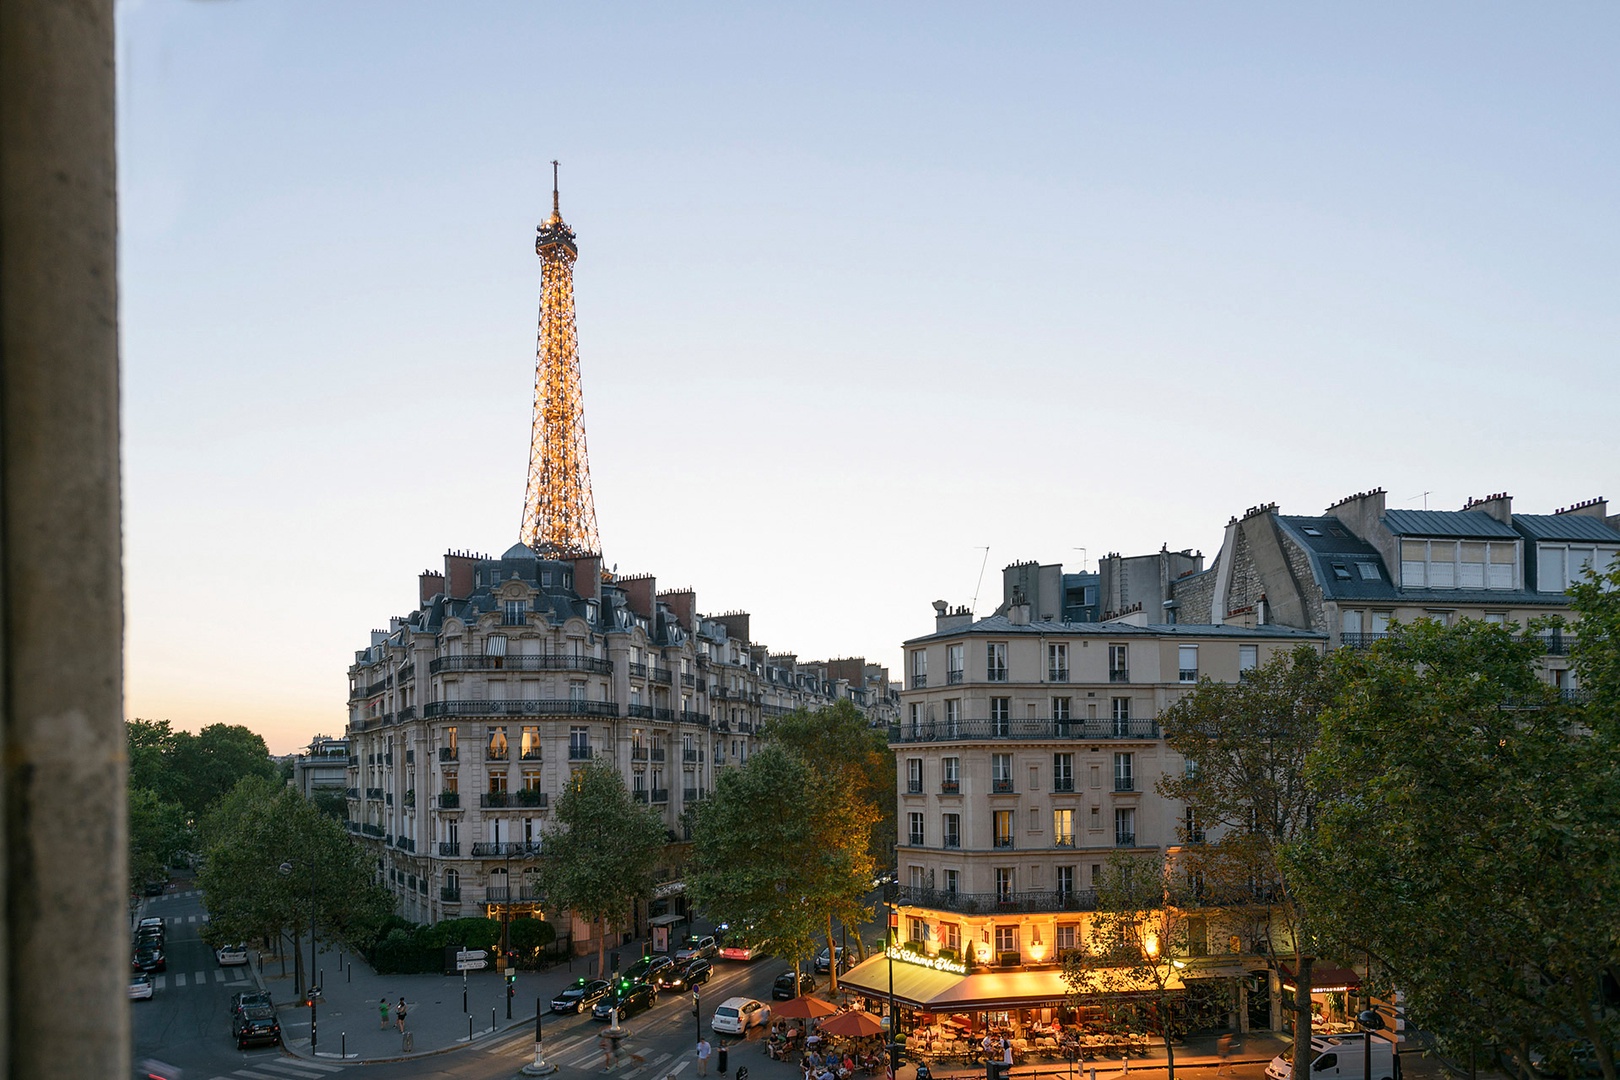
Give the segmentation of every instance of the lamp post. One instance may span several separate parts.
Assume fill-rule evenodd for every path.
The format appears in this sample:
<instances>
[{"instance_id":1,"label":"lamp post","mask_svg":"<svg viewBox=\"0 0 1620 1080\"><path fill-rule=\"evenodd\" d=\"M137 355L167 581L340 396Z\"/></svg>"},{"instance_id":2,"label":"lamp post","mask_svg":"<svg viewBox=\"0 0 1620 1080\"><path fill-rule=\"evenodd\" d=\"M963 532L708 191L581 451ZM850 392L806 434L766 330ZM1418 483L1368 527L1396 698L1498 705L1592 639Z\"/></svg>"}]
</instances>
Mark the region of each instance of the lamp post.
<instances>
[{"instance_id":1,"label":"lamp post","mask_svg":"<svg viewBox=\"0 0 1620 1080\"><path fill-rule=\"evenodd\" d=\"M317 1045L317 1010L316 999L320 989L315 982L316 962L316 891L317 877L316 860L313 847L309 853L310 880L310 915L309 919L310 953L309 968L304 988L306 992L310 1011L311 1031L311 1046L312 1052ZM277 871L284 877L290 876L294 868L293 862L289 860L281 863Z\"/></svg>"}]
</instances>

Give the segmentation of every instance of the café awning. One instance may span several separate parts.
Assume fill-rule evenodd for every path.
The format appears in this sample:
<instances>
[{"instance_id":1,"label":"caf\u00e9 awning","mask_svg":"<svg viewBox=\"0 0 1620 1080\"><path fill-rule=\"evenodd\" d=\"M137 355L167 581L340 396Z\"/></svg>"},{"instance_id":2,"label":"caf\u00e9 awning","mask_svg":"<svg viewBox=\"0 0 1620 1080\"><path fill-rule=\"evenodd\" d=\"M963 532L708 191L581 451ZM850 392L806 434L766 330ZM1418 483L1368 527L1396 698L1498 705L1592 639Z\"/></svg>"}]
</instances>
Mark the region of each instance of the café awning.
<instances>
[{"instance_id":1,"label":"caf\u00e9 awning","mask_svg":"<svg viewBox=\"0 0 1620 1080\"><path fill-rule=\"evenodd\" d=\"M993 971L959 975L897 960L893 965L894 996L898 1002L931 1012L958 1013L989 1009L1050 1007L1067 1004L1076 989L1084 996L1155 993L1160 989L1152 979L1120 971L1093 973L1078 987L1071 987L1059 969ZM874 997L887 997L889 985L889 959L881 955L869 959L840 977L840 985ZM1175 971L1167 971L1165 991L1176 992L1185 989L1180 973Z\"/></svg>"}]
</instances>

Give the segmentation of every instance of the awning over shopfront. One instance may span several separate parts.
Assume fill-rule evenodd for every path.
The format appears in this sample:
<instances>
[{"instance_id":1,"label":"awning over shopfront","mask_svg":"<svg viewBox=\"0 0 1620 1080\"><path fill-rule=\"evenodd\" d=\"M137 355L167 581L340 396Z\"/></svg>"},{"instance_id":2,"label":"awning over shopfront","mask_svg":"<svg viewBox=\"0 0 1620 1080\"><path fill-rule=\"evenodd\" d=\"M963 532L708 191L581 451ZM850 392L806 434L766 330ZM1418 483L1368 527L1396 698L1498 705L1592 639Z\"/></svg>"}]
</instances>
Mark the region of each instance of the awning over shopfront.
<instances>
[{"instance_id":1,"label":"awning over shopfront","mask_svg":"<svg viewBox=\"0 0 1620 1080\"><path fill-rule=\"evenodd\" d=\"M1351 970L1328 965L1318 965L1311 968L1312 993L1341 992L1359 988L1359 976ZM1283 987L1288 990L1297 990L1297 984L1293 969L1288 965L1278 965Z\"/></svg>"},{"instance_id":2,"label":"awning over shopfront","mask_svg":"<svg viewBox=\"0 0 1620 1080\"><path fill-rule=\"evenodd\" d=\"M898 1002L931 1012L955 1013L997 1009L1053 1007L1068 1004L1073 989L1056 968L1028 971L983 972L970 975L960 975L898 960L893 963L894 996ZM889 958L883 954L867 960L840 977L840 985L874 997L885 998L889 991ZM1079 989L1086 995L1138 994L1158 991L1152 979L1130 977L1125 971L1092 975ZM1179 972L1167 972L1166 991L1179 991L1185 988Z\"/></svg>"}]
</instances>

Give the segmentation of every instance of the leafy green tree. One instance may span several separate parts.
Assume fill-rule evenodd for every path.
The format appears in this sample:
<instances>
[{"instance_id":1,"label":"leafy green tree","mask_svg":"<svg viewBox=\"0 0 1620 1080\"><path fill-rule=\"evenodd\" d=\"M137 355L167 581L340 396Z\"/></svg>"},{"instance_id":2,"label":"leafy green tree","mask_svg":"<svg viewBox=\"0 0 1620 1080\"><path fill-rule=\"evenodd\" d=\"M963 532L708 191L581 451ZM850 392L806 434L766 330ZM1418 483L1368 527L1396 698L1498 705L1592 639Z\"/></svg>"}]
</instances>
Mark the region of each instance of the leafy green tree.
<instances>
[{"instance_id":1,"label":"leafy green tree","mask_svg":"<svg viewBox=\"0 0 1620 1080\"><path fill-rule=\"evenodd\" d=\"M1311 970L1317 953L1313 919L1282 856L1285 849L1310 837L1315 831L1321 796L1306 780L1307 756L1317 742L1322 712L1333 696L1333 669L1314 648L1302 646L1250 672L1237 684L1203 681L1162 715L1166 744L1188 762L1183 775L1163 778L1157 789L1168 798L1184 800L1193 824L1183 855L1191 889L1200 902L1252 915L1251 943L1277 963L1280 954L1291 953L1297 984L1295 999L1287 1004L1295 1019L1294 1071L1297 1077L1309 1076Z\"/></svg>"},{"instance_id":2,"label":"leafy green tree","mask_svg":"<svg viewBox=\"0 0 1620 1080\"><path fill-rule=\"evenodd\" d=\"M244 726L215 723L205 727L195 735L185 732L174 733L166 764L179 787L174 796L194 819L200 818L205 811L234 788L241 779L248 777L272 779L278 776L278 766L270 759L264 739Z\"/></svg>"},{"instance_id":3,"label":"leafy green tree","mask_svg":"<svg viewBox=\"0 0 1620 1080\"><path fill-rule=\"evenodd\" d=\"M311 802L318 811L341 823L347 820L348 814L347 797L343 789L335 788L315 788L312 793Z\"/></svg>"},{"instance_id":4,"label":"leafy green tree","mask_svg":"<svg viewBox=\"0 0 1620 1080\"><path fill-rule=\"evenodd\" d=\"M598 970L605 970L606 939L610 927L626 922L636 901L650 895L655 883L653 873L666 844L667 831L656 811L633 801L620 773L606 760L597 759L574 772L553 811L556 825L544 833L539 877L549 903L603 927L598 950Z\"/></svg>"},{"instance_id":5,"label":"leafy green tree","mask_svg":"<svg viewBox=\"0 0 1620 1080\"><path fill-rule=\"evenodd\" d=\"M815 934L829 928L834 918L853 926L868 914L864 901L873 871L869 840L875 810L861 800L846 798L831 784L822 783L813 766L774 742L752 756L745 766L721 773L713 797L698 805L693 854L687 869L687 887L696 904L716 920L742 927L768 943L769 952L800 962L815 949Z\"/></svg>"},{"instance_id":6,"label":"leafy green tree","mask_svg":"<svg viewBox=\"0 0 1620 1080\"><path fill-rule=\"evenodd\" d=\"M164 801L153 789L132 787L128 791L129 811L129 873L132 886L166 878L168 868L179 854L188 848L191 833L180 804Z\"/></svg>"},{"instance_id":7,"label":"leafy green tree","mask_svg":"<svg viewBox=\"0 0 1620 1080\"><path fill-rule=\"evenodd\" d=\"M163 801L178 802L177 792L181 784L171 768L176 734L167 720L155 721L136 718L126 721L129 787L133 789L145 789L156 793Z\"/></svg>"},{"instance_id":8,"label":"leafy green tree","mask_svg":"<svg viewBox=\"0 0 1620 1080\"><path fill-rule=\"evenodd\" d=\"M370 944L392 909L392 898L375 880L371 860L334 820L319 812L296 792L266 778L252 777L240 781L205 817L199 828L208 862L199 877L211 918L203 937L214 945L291 932L294 937L295 975L299 987L305 985L302 952L296 944L309 929L312 912L321 937L361 950Z\"/></svg>"},{"instance_id":9,"label":"leafy green tree","mask_svg":"<svg viewBox=\"0 0 1620 1080\"><path fill-rule=\"evenodd\" d=\"M1546 1055L1546 1067L1571 1069L1580 1043L1593 1047L1605 1077L1613 1080L1620 1017L1607 982L1620 970L1620 942L1612 915L1620 892L1620 771L1599 719L1566 702L1541 677L1542 643L1507 627L1468 620L1448 628L1424 619L1364 651L1337 653L1343 691L1323 717L1320 743L1311 756L1309 777L1323 801L1315 834L1302 836L1286 854L1287 876L1345 954L1367 954L1406 995L1411 1016L1453 1050L1494 1046L1518 1075L1529 1077L1533 1056ZM1617 622L1610 597L1596 590L1576 595L1590 656L1603 650ZM1585 666L1597 694L1608 693L1606 657Z\"/></svg>"},{"instance_id":10,"label":"leafy green tree","mask_svg":"<svg viewBox=\"0 0 1620 1080\"><path fill-rule=\"evenodd\" d=\"M1172 1008L1182 989L1174 958L1189 954L1190 924L1172 891L1172 880L1163 856L1136 856L1113 852L1096 887L1097 909L1090 919L1089 932L1081 946L1064 954L1062 973L1077 1007L1104 993L1134 1003L1135 1022L1160 1035L1167 1051L1167 1080L1175 1077L1174 1039L1178 1033Z\"/></svg>"},{"instance_id":11,"label":"leafy green tree","mask_svg":"<svg viewBox=\"0 0 1620 1080\"><path fill-rule=\"evenodd\" d=\"M830 838L843 857L851 856L843 837L854 819L868 820L864 837L868 857L865 866L895 866L897 773L895 757L884 730L873 728L863 713L847 700L840 700L821 710L799 709L771 721L765 732L767 745L782 747L809 767L815 791L831 798L835 804L822 807L818 833ZM829 902L822 906L826 914L825 936L829 955L835 955L833 919L851 918L856 926L869 913L862 903ZM858 884L863 895L870 886L870 871L865 873ZM841 878L833 893L845 893L853 884ZM830 966L832 988L837 991L837 965Z\"/></svg>"}]
</instances>

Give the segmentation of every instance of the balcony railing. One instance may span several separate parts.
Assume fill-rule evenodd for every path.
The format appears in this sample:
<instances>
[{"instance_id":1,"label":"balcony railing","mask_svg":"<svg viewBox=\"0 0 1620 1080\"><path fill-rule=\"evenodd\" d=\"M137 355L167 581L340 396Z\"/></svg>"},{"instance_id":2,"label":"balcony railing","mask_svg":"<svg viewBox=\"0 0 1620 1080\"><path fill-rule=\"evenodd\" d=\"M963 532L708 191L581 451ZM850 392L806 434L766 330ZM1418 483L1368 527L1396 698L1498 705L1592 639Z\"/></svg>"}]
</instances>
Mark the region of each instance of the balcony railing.
<instances>
[{"instance_id":1,"label":"balcony railing","mask_svg":"<svg viewBox=\"0 0 1620 1080\"><path fill-rule=\"evenodd\" d=\"M456 857L460 855L460 848L461 846L459 842L441 841L438 845L438 855L445 857Z\"/></svg>"},{"instance_id":2,"label":"balcony railing","mask_svg":"<svg viewBox=\"0 0 1620 1080\"><path fill-rule=\"evenodd\" d=\"M1136 846L1136 838L1134 832L1116 832L1115 843L1117 847L1132 847Z\"/></svg>"},{"instance_id":3,"label":"balcony railing","mask_svg":"<svg viewBox=\"0 0 1620 1080\"><path fill-rule=\"evenodd\" d=\"M438 758L440 762L452 762L458 760L458 747L441 747L438 751Z\"/></svg>"},{"instance_id":4,"label":"balcony railing","mask_svg":"<svg viewBox=\"0 0 1620 1080\"><path fill-rule=\"evenodd\" d=\"M1073 848L1075 845L1074 837L1070 834L1060 834L1055 836L1053 842L1055 847L1064 848Z\"/></svg>"},{"instance_id":5,"label":"balcony railing","mask_svg":"<svg viewBox=\"0 0 1620 1080\"><path fill-rule=\"evenodd\" d=\"M568 759L571 761L587 761L592 759L592 747L588 745L580 745L570 744L568 751Z\"/></svg>"},{"instance_id":6,"label":"balcony railing","mask_svg":"<svg viewBox=\"0 0 1620 1080\"><path fill-rule=\"evenodd\" d=\"M384 794L383 789L379 787L367 787L366 792L366 798L372 800L381 800Z\"/></svg>"},{"instance_id":7,"label":"balcony railing","mask_svg":"<svg viewBox=\"0 0 1620 1080\"><path fill-rule=\"evenodd\" d=\"M364 835L375 838L380 838L385 835L385 831L382 826L368 823L362 825L361 830Z\"/></svg>"},{"instance_id":8,"label":"balcony railing","mask_svg":"<svg viewBox=\"0 0 1620 1080\"><path fill-rule=\"evenodd\" d=\"M438 797L438 805L440 809L459 809L461 805L459 792L441 792Z\"/></svg>"},{"instance_id":9,"label":"balcony railing","mask_svg":"<svg viewBox=\"0 0 1620 1080\"><path fill-rule=\"evenodd\" d=\"M414 853L416 848L414 839L403 836L399 836L395 838L395 845L397 849L410 853Z\"/></svg>"},{"instance_id":10,"label":"balcony railing","mask_svg":"<svg viewBox=\"0 0 1620 1080\"><path fill-rule=\"evenodd\" d=\"M907 794L923 794L923 784L919 778L914 780L908 780L906 791Z\"/></svg>"},{"instance_id":11,"label":"balcony railing","mask_svg":"<svg viewBox=\"0 0 1620 1080\"><path fill-rule=\"evenodd\" d=\"M505 791L483 793L480 797L480 807L485 809L510 807L514 804L513 793Z\"/></svg>"},{"instance_id":12,"label":"balcony railing","mask_svg":"<svg viewBox=\"0 0 1620 1080\"><path fill-rule=\"evenodd\" d=\"M650 760L653 762L664 762L667 756L667 752L665 748L661 747L653 747L650 751Z\"/></svg>"},{"instance_id":13,"label":"balcony railing","mask_svg":"<svg viewBox=\"0 0 1620 1080\"><path fill-rule=\"evenodd\" d=\"M1053 793L1073 793L1075 790L1074 780L1072 776L1067 777L1055 777L1053 781Z\"/></svg>"},{"instance_id":14,"label":"balcony railing","mask_svg":"<svg viewBox=\"0 0 1620 1080\"><path fill-rule=\"evenodd\" d=\"M357 787L350 787L345 789L345 794L348 799L360 799L360 789Z\"/></svg>"},{"instance_id":15,"label":"balcony railing","mask_svg":"<svg viewBox=\"0 0 1620 1080\"><path fill-rule=\"evenodd\" d=\"M439 701L426 703L424 715L429 718L467 716L471 717L500 716L534 717L558 715L616 718L618 714L618 705L613 702L561 699L520 700L511 699L480 701Z\"/></svg>"},{"instance_id":16,"label":"balcony railing","mask_svg":"<svg viewBox=\"0 0 1620 1080\"><path fill-rule=\"evenodd\" d=\"M403 723L410 722L416 720L416 707L413 705L408 705L398 711L398 722Z\"/></svg>"},{"instance_id":17,"label":"balcony railing","mask_svg":"<svg viewBox=\"0 0 1620 1080\"><path fill-rule=\"evenodd\" d=\"M674 722L675 718L675 713L673 709L665 707L658 707L656 706L651 709L651 714L650 718L656 721L667 722Z\"/></svg>"},{"instance_id":18,"label":"balcony railing","mask_svg":"<svg viewBox=\"0 0 1620 1080\"><path fill-rule=\"evenodd\" d=\"M923 847L925 842L924 834L920 832L914 832L909 835L909 845L915 847Z\"/></svg>"},{"instance_id":19,"label":"balcony railing","mask_svg":"<svg viewBox=\"0 0 1620 1080\"><path fill-rule=\"evenodd\" d=\"M1010 778L992 778L991 794L1009 794L1014 793L1014 781Z\"/></svg>"},{"instance_id":20,"label":"balcony railing","mask_svg":"<svg viewBox=\"0 0 1620 1080\"><path fill-rule=\"evenodd\" d=\"M963 893L901 886L899 904L966 914L1063 912L1096 910L1097 900L1094 890L1055 890L999 893Z\"/></svg>"},{"instance_id":21,"label":"balcony railing","mask_svg":"<svg viewBox=\"0 0 1620 1080\"><path fill-rule=\"evenodd\" d=\"M942 841L942 848L952 850L960 849L960 836L947 834Z\"/></svg>"},{"instance_id":22,"label":"balcony railing","mask_svg":"<svg viewBox=\"0 0 1620 1080\"><path fill-rule=\"evenodd\" d=\"M638 703L631 703L626 708L626 715L631 718L648 719L653 719L654 712L652 706Z\"/></svg>"},{"instance_id":23,"label":"balcony railing","mask_svg":"<svg viewBox=\"0 0 1620 1080\"><path fill-rule=\"evenodd\" d=\"M1340 641L1342 647L1353 648L1366 648L1392 635L1386 632L1368 633L1349 632L1341 634Z\"/></svg>"},{"instance_id":24,"label":"balcony railing","mask_svg":"<svg viewBox=\"0 0 1620 1080\"><path fill-rule=\"evenodd\" d=\"M1066 666L1059 668L1049 668L1049 681L1054 682L1065 683L1069 681L1069 670Z\"/></svg>"},{"instance_id":25,"label":"balcony railing","mask_svg":"<svg viewBox=\"0 0 1620 1080\"><path fill-rule=\"evenodd\" d=\"M600 658L567 654L540 654L536 655L474 656L450 656L435 658L430 663L430 673L450 672L507 670L516 671L576 671L610 675L613 670L612 661Z\"/></svg>"},{"instance_id":26,"label":"balcony railing","mask_svg":"<svg viewBox=\"0 0 1620 1080\"><path fill-rule=\"evenodd\" d=\"M415 752L414 749L405 751L405 765L413 765L415 762Z\"/></svg>"},{"instance_id":27,"label":"balcony railing","mask_svg":"<svg viewBox=\"0 0 1620 1080\"><path fill-rule=\"evenodd\" d=\"M1116 792L1133 792L1137 790L1135 785L1133 776L1126 776L1124 777L1116 776L1114 780L1114 785L1113 790Z\"/></svg>"},{"instance_id":28,"label":"balcony railing","mask_svg":"<svg viewBox=\"0 0 1620 1080\"><path fill-rule=\"evenodd\" d=\"M632 746L631 757L632 761L640 761L644 762L648 760L649 754L648 748L644 746Z\"/></svg>"},{"instance_id":29,"label":"balcony railing","mask_svg":"<svg viewBox=\"0 0 1620 1080\"><path fill-rule=\"evenodd\" d=\"M993 847L999 849L1010 849L1014 847L1014 838L1011 836L997 836L993 838Z\"/></svg>"},{"instance_id":30,"label":"balcony railing","mask_svg":"<svg viewBox=\"0 0 1620 1080\"><path fill-rule=\"evenodd\" d=\"M655 667L652 670L652 677L656 682L672 686L674 673L671 669Z\"/></svg>"},{"instance_id":31,"label":"balcony railing","mask_svg":"<svg viewBox=\"0 0 1620 1080\"><path fill-rule=\"evenodd\" d=\"M542 760L542 750L538 747L530 747L532 748L520 751L519 759L522 761L533 761L537 762Z\"/></svg>"},{"instance_id":32,"label":"balcony railing","mask_svg":"<svg viewBox=\"0 0 1620 1080\"><path fill-rule=\"evenodd\" d=\"M347 767L352 768L357 768L360 763L359 755L349 755L347 761Z\"/></svg>"},{"instance_id":33,"label":"balcony railing","mask_svg":"<svg viewBox=\"0 0 1620 1080\"><path fill-rule=\"evenodd\" d=\"M1109 670L1109 683L1130 683L1129 670L1125 668L1118 668Z\"/></svg>"},{"instance_id":34,"label":"balcony railing","mask_svg":"<svg viewBox=\"0 0 1620 1080\"><path fill-rule=\"evenodd\" d=\"M547 808L549 804L549 795L545 792L529 788L522 788L512 793L514 797L514 805L518 807Z\"/></svg>"},{"instance_id":35,"label":"balcony railing","mask_svg":"<svg viewBox=\"0 0 1620 1080\"><path fill-rule=\"evenodd\" d=\"M693 803L701 800L705 793L704 789L695 787L687 787L683 789L683 803Z\"/></svg>"},{"instance_id":36,"label":"balcony railing","mask_svg":"<svg viewBox=\"0 0 1620 1080\"><path fill-rule=\"evenodd\" d=\"M461 894L459 886L441 886L440 891L440 895L441 901L452 902L459 902L461 898Z\"/></svg>"},{"instance_id":37,"label":"balcony railing","mask_svg":"<svg viewBox=\"0 0 1620 1080\"><path fill-rule=\"evenodd\" d=\"M530 902L543 900L544 898L539 889L531 886L496 886L492 885L485 888L485 902L493 903Z\"/></svg>"},{"instance_id":38,"label":"balcony railing","mask_svg":"<svg viewBox=\"0 0 1620 1080\"><path fill-rule=\"evenodd\" d=\"M992 682L1009 682L1009 669L1004 666L993 666L987 669L987 681Z\"/></svg>"},{"instance_id":39,"label":"balcony railing","mask_svg":"<svg viewBox=\"0 0 1620 1080\"><path fill-rule=\"evenodd\" d=\"M669 801L669 793L668 789L660 788L654 788L651 792L651 800L653 804L666 803Z\"/></svg>"},{"instance_id":40,"label":"balcony railing","mask_svg":"<svg viewBox=\"0 0 1620 1080\"><path fill-rule=\"evenodd\" d=\"M961 669L947 671L946 681L948 685L954 685L961 684L965 678L965 670Z\"/></svg>"},{"instance_id":41,"label":"balcony railing","mask_svg":"<svg viewBox=\"0 0 1620 1080\"><path fill-rule=\"evenodd\" d=\"M415 663L411 662L403 665L398 669L397 676L397 681L401 683L414 678L415 668Z\"/></svg>"},{"instance_id":42,"label":"balcony railing","mask_svg":"<svg viewBox=\"0 0 1620 1080\"><path fill-rule=\"evenodd\" d=\"M646 789L638 788L632 790L632 797L634 802L644 804L648 803L648 794Z\"/></svg>"},{"instance_id":43,"label":"balcony railing","mask_svg":"<svg viewBox=\"0 0 1620 1080\"><path fill-rule=\"evenodd\" d=\"M648 666L644 663L634 662L630 662L627 666L629 674L633 677L646 678L648 674Z\"/></svg>"},{"instance_id":44,"label":"balcony railing","mask_svg":"<svg viewBox=\"0 0 1620 1080\"><path fill-rule=\"evenodd\" d=\"M682 759L683 763L690 764L703 763L705 754L702 751L694 749L683 749L682 754Z\"/></svg>"},{"instance_id":45,"label":"balcony railing","mask_svg":"<svg viewBox=\"0 0 1620 1080\"><path fill-rule=\"evenodd\" d=\"M910 679L909 689L916 689L926 688L927 684L927 674L913 673Z\"/></svg>"},{"instance_id":46,"label":"balcony railing","mask_svg":"<svg viewBox=\"0 0 1620 1080\"><path fill-rule=\"evenodd\" d=\"M541 845L537 842L481 842L471 845L471 855L476 858L498 858L539 855Z\"/></svg>"},{"instance_id":47,"label":"balcony railing","mask_svg":"<svg viewBox=\"0 0 1620 1080\"><path fill-rule=\"evenodd\" d=\"M680 722L683 723L706 726L710 717L707 713L695 710L681 709L679 716Z\"/></svg>"},{"instance_id":48,"label":"balcony railing","mask_svg":"<svg viewBox=\"0 0 1620 1080\"><path fill-rule=\"evenodd\" d=\"M683 672L680 677L682 686L690 688L695 688L695 676L690 673Z\"/></svg>"},{"instance_id":49,"label":"balcony railing","mask_svg":"<svg viewBox=\"0 0 1620 1080\"><path fill-rule=\"evenodd\" d=\"M906 722L889 728L890 743L1012 740L1076 740L1121 739L1146 740L1161 738L1161 731L1157 721L1144 719L1014 719L1005 721L975 720Z\"/></svg>"}]
</instances>

